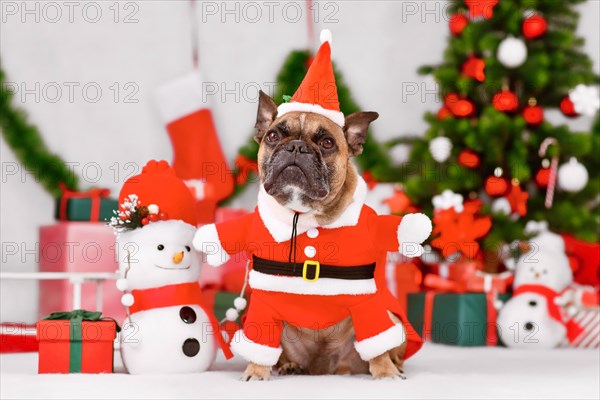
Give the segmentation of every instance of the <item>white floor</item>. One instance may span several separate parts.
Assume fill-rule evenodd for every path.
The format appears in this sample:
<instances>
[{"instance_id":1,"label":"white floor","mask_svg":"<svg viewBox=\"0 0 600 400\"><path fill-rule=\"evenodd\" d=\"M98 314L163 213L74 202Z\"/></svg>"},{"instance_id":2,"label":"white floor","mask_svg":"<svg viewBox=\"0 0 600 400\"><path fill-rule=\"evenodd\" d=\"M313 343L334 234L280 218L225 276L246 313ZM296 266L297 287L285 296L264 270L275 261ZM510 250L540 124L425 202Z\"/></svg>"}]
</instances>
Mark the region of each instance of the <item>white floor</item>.
<instances>
[{"instance_id":1,"label":"white floor","mask_svg":"<svg viewBox=\"0 0 600 400\"><path fill-rule=\"evenodd\" d=\"M243 360L235 359L230 361L218 360L212 371L193 375L131 376L124 373L117 353L117 373L104 375L37 375L37 353L0 355L0 398L128 398L260 398L264 399L309 398L347 399L352 398L516 398L600 398L600 351L561 349L549 351L521 351L502 348L464 348L427 344L424 348L406 364L407 381L373 381L369 376L338 376L316 377L295 376L275 377L269 382L238 382L244 366Z\"/></svg>"}]
</instances>

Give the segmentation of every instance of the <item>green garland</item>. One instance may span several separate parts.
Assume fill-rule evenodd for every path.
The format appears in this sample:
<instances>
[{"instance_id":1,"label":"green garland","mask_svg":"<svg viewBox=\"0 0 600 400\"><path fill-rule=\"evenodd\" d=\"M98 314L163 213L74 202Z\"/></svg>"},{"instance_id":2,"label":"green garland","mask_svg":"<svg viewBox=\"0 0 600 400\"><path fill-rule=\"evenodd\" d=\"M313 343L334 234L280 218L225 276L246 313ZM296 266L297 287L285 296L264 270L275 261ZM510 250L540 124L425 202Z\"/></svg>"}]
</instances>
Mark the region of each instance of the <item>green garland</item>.
<instances>
[{"instance_id":1,"label":"green garland","mask_svg":"<svg viewBox=\"0 0 600 400\"><path fill-rule=\"evenodd\" d=\"M5 79L5 74L0 66L0 126L4 138L24 168L32 172L36 178L50 194L58 197L61 193L58 184L62 181L70 190L76 190L78 186L78 177L67 168L63 160L57 155L49 152L37 128L27 122L27 116L24 111L13 107L12 103L14 95L8 88Z\"/></svg>"},{"instance_id":2,"label":"green garland","mask_svg":"<svg viewBox=\"0 0 600 400\"><path fill-rule=\"evenodd\" d=\"M273 98L278 105L282 103L286 97L294 93L301 83L307 71L311 57L311 52L307 50L301 51L297 50L290 53L286 59L277 77L276 91ZM374 139L372 135L368 133L363 153L356 160L359 167L364 171L369 171L375 179L384 181L390 179L391 162L385 148ZM338 90L338 96L340 104L340 110L346 115L360 111L360 108L352 98L350 91L341 74L334 65L334 73ZM257 161L258 144L253 139L253 134L251 134L247 144L240 148L238 154L250 160ZM241 184L237 184L231 197L224 201L225 204L241 192L252 179L250 176L247 181ZM235 171L236 175L241 171Z\"/></svg>"}]
</instances>

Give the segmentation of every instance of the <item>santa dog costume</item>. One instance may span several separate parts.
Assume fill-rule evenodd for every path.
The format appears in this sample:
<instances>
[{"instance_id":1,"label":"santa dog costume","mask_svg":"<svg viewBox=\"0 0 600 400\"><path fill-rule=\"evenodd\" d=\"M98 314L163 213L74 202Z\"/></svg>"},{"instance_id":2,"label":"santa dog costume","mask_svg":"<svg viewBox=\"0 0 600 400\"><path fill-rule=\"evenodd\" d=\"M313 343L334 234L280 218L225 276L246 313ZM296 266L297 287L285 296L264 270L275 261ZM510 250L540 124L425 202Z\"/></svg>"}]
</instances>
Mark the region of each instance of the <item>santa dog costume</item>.
<instances>
[{"instance_id":1,"label":"santa dog costume","mask_svg":"<svg viewBox=\"0 0 600 400\"><path fill-rule=\"evenodd\" d=\"M419 244L431 233L431 222L422 214L407 215L403 218L389 215L381 216L364 204L367 191L366 183L359 177L352 202L337 219L328 225L320 226L311 212L298 213L281 205L261 186L255 211L239 219L203 226L196 233L193 243L196 249L206 254L208 263L214 267L225 263L231 256L244 251L253 265L248 277L252 293L242 331L237 331L231 343L232 350L249 361L259 365L270 366L277 364L282 352L280 344L284 321L295 326L313 329L326 329L351 316L356 336L355 348L363 360L367 361L408 341L404 357L408 358L420 348L422 341L407 321L399 304L386 287L385 278L385 264L386 252L399 252L416 257L423 251ZM311 100L315 98L314 91L302 90L311 87L326 87L320 99L331 96L331 89L323 85L318 85L319 81L335 82L331 63L329 42L324 42L316 56L302 84L290 102L279 106L279 115L292 111L316 112L343 126L344 118L336 101L333 107L331 101L304 102L301 93L311 93ZM403 324L394 324L387 311L396 315Z\"/></svg>"}]
</instances>

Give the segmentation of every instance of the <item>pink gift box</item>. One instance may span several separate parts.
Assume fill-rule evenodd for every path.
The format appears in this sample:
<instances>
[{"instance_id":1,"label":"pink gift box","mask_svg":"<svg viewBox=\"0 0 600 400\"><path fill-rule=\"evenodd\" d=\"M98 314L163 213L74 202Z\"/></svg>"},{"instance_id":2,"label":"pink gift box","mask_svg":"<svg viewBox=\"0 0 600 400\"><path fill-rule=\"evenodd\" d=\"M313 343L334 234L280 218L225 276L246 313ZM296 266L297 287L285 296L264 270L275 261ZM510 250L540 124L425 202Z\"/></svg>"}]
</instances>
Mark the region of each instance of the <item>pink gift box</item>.
<instances>
[{"instance_id":1,"label":"pink gift box","mask_svg":"<svg viewBox=\"0 0 600 400\"><path fill-rule=\"evenodd\" d=\"M114 273L119 269L115 253L115 236L111 228L104 223L94 222L60 222L56 224L40 227L39 268L41 272L105 272ZM73 285L67 280L40 280L39 315L42 318L53 312L73 309ZM120 301L122 293L116 288L114 280L107 280L103 282L102 296L103 300L102 307L102 314L121 320L125 317L126 312ZM96 284L92 282L82 284L81 308L89 310L96 310Z\"/></svg>"}]
</instances>

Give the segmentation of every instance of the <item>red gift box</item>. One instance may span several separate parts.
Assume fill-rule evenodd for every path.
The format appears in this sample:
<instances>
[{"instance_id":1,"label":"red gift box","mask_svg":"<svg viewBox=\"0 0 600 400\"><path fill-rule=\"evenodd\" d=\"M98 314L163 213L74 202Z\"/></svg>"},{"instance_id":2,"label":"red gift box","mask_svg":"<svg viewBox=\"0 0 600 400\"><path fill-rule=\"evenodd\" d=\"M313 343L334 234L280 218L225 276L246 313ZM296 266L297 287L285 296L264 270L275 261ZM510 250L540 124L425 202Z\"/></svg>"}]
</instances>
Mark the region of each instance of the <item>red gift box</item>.
<instances>
[{"instance_id":1,"label":"red gift box","mask_svg":"<svg viewBox=\"0 0 600 400\"><path fill-rule=\"evenodd\" d=\"M103 223L85 222L60 222L56 224L40 227L39 268L40 272L106 272L113 273L119 270L115 253L115 237L112 229ZM40 317L47 315L56 310L72 309L73 286L66 280L42 280L40 283L39 312ZM112 281L107 281L103 283L102 296L103 300L102 311L106 314L121 318L125 318L125 310L120 301L122 293L118 291ZM96 285L90 282L82 284L82 302L80 307L86 309L96 309Z\"/></svg>"},{"instance_id":2,"label":"red gift box","mask_svg":"<svg viewBox=\"0 0 600 400\"><path fill-rule=\"evenodd\" d=\"M39 347L38 373L113 373L114 352L113 345L117 330L117 324L112 320L98 320L90 321L73 319L69 320L42 320L36 324Z\"/></svg>"},{"instance_id":3,"label":"red gift box","mask_svg":"<svg viewBox=\"0 0 600 400\"><path fill-rule=\"evenodd\" d=\"M514 279L513 273L508 271L498 274L489 274L481 271L477 271L467 280L466 287L467 291L476 292L488 292L493 291L499 293L506 293L511 286Z\"/></svg>"}]
</instances>

